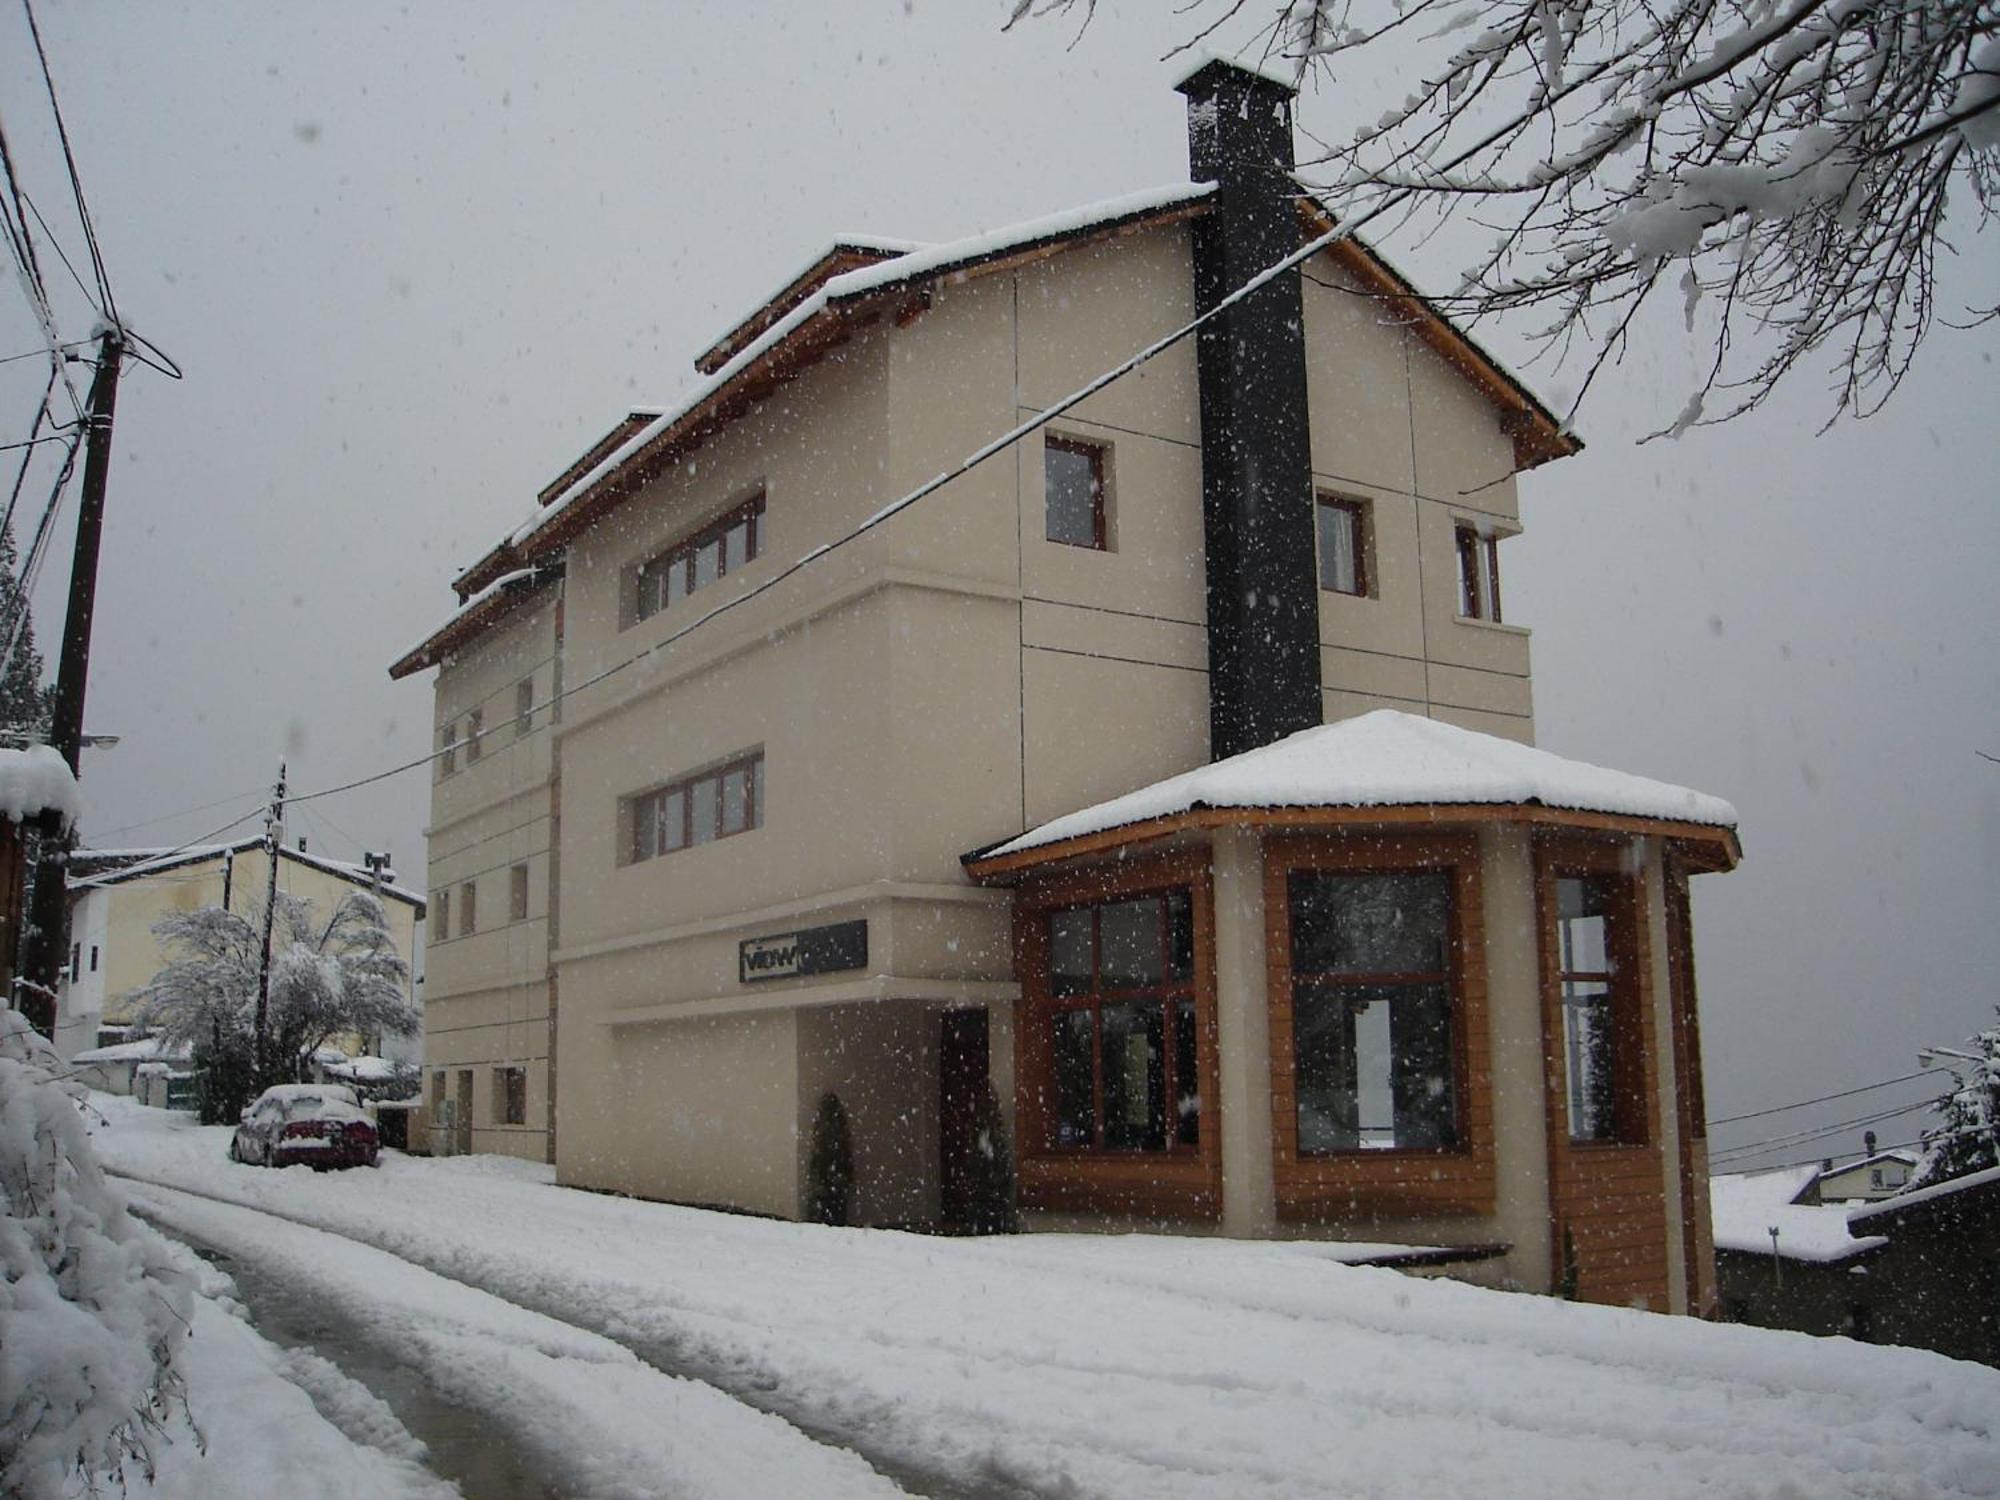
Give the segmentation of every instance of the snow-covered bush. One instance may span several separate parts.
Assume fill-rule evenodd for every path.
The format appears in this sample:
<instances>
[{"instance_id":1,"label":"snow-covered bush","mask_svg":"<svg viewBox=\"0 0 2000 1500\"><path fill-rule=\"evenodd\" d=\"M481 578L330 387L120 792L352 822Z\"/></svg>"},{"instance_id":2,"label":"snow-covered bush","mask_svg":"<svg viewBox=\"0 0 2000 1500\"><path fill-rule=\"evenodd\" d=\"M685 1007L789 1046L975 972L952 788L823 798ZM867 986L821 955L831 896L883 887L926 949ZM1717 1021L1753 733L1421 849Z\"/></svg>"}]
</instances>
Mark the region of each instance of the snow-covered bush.
<instances>
[{"instance_id":1,"label":"snow-covered bush","mask_svg":"<svg viewBox=\"0 0 2000 1500\"><path fill-rule=\"evenodd\" d=\"M0 1009L0 1493L35 1500L66 1494L71 1481L119 1476L129 1463L150 1471L162 1416L181 1391L174 1361L192 1315L191 1289L157 1236L133 1219L102 1173L80 1112L81 1089L62 1081L63 1062L18 1011Z\"/></svg>"},{"instance_id":2,"label":"snow-covered bush","mask_svg":"<svg viewBox=\"0 0 2000 1500\"><path fill-rule=\"evenodd\" d=\"M1958 1049L1937 1049L1933 1055L1952 1075L1952 1088L1932 1106L1938 1122L1922 1134L1923 1157L1909 1184L1915 1190L2000 1165L2000 1024L1971 1038L1978 1051L1969 1053Z\"/></svg>"}]
</instances>

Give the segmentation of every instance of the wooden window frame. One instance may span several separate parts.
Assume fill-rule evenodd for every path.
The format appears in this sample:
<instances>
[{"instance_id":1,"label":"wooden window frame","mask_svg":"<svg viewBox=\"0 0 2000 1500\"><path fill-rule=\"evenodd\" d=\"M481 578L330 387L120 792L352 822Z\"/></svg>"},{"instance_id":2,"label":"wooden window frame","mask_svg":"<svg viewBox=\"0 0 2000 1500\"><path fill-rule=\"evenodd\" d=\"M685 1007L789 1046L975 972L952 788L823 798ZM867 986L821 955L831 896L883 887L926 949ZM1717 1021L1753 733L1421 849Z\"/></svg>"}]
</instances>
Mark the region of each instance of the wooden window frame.
<instances>
[{"instance_id":1,"label":"wooden window frame","mask_svg":"<svg viewBox=\"0 0 2000 1500\"><path fill-rule=\"evenodd\" d=\"M1479 620L1495 624L1503 623L1498 547L1502 534L1496 531L1486 531L1471 522L1454 522L1454 548L1458 578L1458 611L1460 619Z\"/></svg>"},{"instance_id":2,"label":"wooden window frame","mask_svg":"<svg viewBox=\"0 0 2000 1500\"><path fill-rule=\"evenodd\" d=\"M1645 1090L1645 1057L1647 1037L1643 1011L1649 987L1639 969L1639 925L1646 919L1637 882L1627 871L1557 851L1546 862L1549 897L1543 925L1543 941L1549 945L1558 1034L1551 1045L1560 1045L1563 1056L1563 1106L1559 1123L1571 1148L1648 1145L1656 1134ZM1572 1109L1572 1080L1569 1075L1568 1021L1563 987L1571 981L1603 985L1608 992L1612 1050L1612 1134L1578 1136ZM1564 880L1602 881L1610 890L1606 922L1606 970L1570 970L1562 967L1560 887Z\"/></svg>"},{"instance_id":3,"label":"wooden window frame","mask_svg":"<svg viewBox=\"0 0 2000 1500\"><path fill-rule=\"evenodd\" d=\"M1027 1209L1208 1222L1221 1214L1221 1112L1216 1027L1212 877L1205 849L1155 859L1073 869L1029 881L1016 892L1014 906L1015 965L1023 996L1015 1028L1016 1130L1020 1203ZM1195 1146L1153 1150L1055 1148L1050 1146L1054 1106L1053 1028L1040 1022L1074 1003L1052 994L1047 918L1060 909L1170 892L1176 888L1189 891L1194 931L1192 990L1200 1119Z\"/></svg>"},{"instance_id":4,"label":"wooden window frame","mask_svg":"<svg viewBox=\"0 0 2000 1500\"><path fill-rule=\"evenodd\" d=\"M752 495L630 569L631 619L632 625L653 617L696 591L731 575L726 535L739 524L747 521L746 555L737 566L744 568L764 554L767 493L761 483ZM711 581L697 581L696 560L699 553L713 543L719 547L716 577ZM670 599L663 585L652 587L649 580L664 577L677 567L683 574L681 594Z\"/></svg>"},{"instance_id":5,"label":"wooden window frame","mask_svg":"<svg viewBox=\"0 0 2000 1500\"><path fill-rule=\"evenodd\" d=\"M763 828L765 815L764 752L760 747L628 797L625 820L624 863L639 864ZM649 850L642 833L650 825L656 830L663 803L676 794L681 797L681 841L670 849L659 848L656 840ZM715 828L712 836L699 842L693 841L694 793L699 786L712 782L715 787ZM741 770L746 776L744 823L740 828L726 829L724 786L727 776Z\"/></svg>"},{"instance_id":6,"label":"wooden window frame","mask_svg":"<svg viewBox=\"0 0 2000 1500\"><path fill-rule=\"evenodd\" d=\"M514 1065L503 1065L492 1068L492 1084L491 1123L496 1126L520 1126L526 1124L526 1105L527 1083L526 1068Z\"/></svg>"},{"instance_id":7,"label":"wooden window frame","mask_svg":"<svg viewBox=\"0 0 2000 1500\"><path fill-rule=\"evenodd\" d=\"M458 936L462 938L474 935L478 931L477 916L477 879L469 879L459 884L459 923Z\"/></svg>"},{"instance_id":8,"label":"wooden window frame","mask_svg":"<svg viewBox=\"0 0 2000 1500\"><path fill-rule=\"evenodd\" d=\"M466 753L465 758L468 767L480 760L482 753L482 740L484 732L483 708L473 708L468 712L467 721Z\"/></svg>"},{"instance_id":9,"label":"wooden window frame","mask_svg":"<svg viewBox=\"0 0 2000 1500\"><path fill-rule=\"evenodd\" d=\"M438 757L439 779L447 778L454 774L456 769L457 723L455 718L443 724L439 732L440 749Z\"/></svg>"},{"instance_id":10,"label":"wooden window frame","mask_svg":"<svg viewBox=\"0 0 2000 1500\"><path fill-rule=\"evenodd\" d=\"M1044 540L1054 545L1104 552L1109 550L1107 514L1108 470L1109 445L1084 438L1046 433L1044 441ZM1092 475L1092 540L1087 543L1070 541L1048 536L1049 497L1047 491L1047 454L1051 451L1067 452L1090 459Z\"/></svg>"},{"instance_id":11,"label":"wooden window frame","mask_svg":"<svg viewBox=\"0 0 2000 1500\"><path fill-rule=\"evenodd\" d=\"M530 878L530 866L526 861L510 866L510 920L517 922L528 919L531 891Z\"/></svg>"},{"instance_id":12,"label":"wooden window frame","mask_svg":"<svg viewBox=\"0 0 2000 1500\"><path fill-rule=\"evenodd\" d=\"M1482 870L1477 836L1468 832L1400 833L1367 824L1342 833L1271 835L1264 842L1266 944L1274 1175L1278 1218L1286 1222L1336 1222L1366 1215L1420 1218L1491 1214L1497 1197ZM1445 870L1453 879L1449 944L1453 1037L1453 1071L1458 1141L1451 1147L1415 1147L1304 1154L1299 1148L1289 882L1294 871L1398 874Z\"/></svg>"},{"instance_id":13,"label":"wooden window frame","mask_svg":"<svg viewBox=\"0 0 2000 1500\"><path fill-rule=\"evenodd\" d=\"M525 738L533 729L534 706L534 679L532 675L516 682L514 727L516 739Z\"/></svg>"},{"instance_id":14,"label":"wooden window frame","mask_svg":"<svg viewBox=\"0 0 2000 1500\"><path fill-rule=\"evenodd\" d=\"M451 892L448 886L434 892L431 904L432 930L430 941L437 943L448 941L451 937Z\"/></svg>"},{"instance_id":15,"label":"wooden window frame","mask_svg":"<svg viewBox=\"0 0 2000 1500\"><path fill-rule=\"evenodd\" d=\"M1319 587L1322 591L1360 598L1373 597L1373 571L1370 566L1369 552L1372 541L1372 503L1366 500L1320 492L1316 501L1320 508L1344 513L1351 531L1355 573L1355 588L1344 589L1327 581L1327 559L1323 545L1318 560Z\"/></svg>"}]
</instances>

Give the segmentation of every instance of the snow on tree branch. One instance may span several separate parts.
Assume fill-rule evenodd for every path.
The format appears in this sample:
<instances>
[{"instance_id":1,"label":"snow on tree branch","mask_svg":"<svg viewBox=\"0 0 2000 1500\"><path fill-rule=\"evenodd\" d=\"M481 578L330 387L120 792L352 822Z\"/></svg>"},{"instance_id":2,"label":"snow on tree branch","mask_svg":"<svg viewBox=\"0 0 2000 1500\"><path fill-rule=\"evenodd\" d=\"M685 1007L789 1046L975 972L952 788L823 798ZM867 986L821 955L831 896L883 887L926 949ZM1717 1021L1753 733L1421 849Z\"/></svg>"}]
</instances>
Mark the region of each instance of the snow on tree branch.
<instances>
[{"instance_id":1,"label":"snow on tree branch","mask_svg":"<svg viewBox=\"0 0 2000 1500\"><path fill-rule=\"evenodd\" d=\"M175 1360L192 1315L192 1291L157 1236L129 1216L122 1199L104 1178L80 1113L81 1088L61 1082L63 1063L18 1011L0 1010L0 1492L33 1500L70 1494L73 1477L94 1490L96 1479L122 1477L128 1465L150 1472L167 1407L182 1396Z\"/></svg>"},{"instance_id":2,"label":"snow on tree branch","mask_svg":"<svg viewBox=\"0 0 2000 1500\"><path fill-rule=\"evenodd\" d=\"M1578 404L1600 370L1620 355L1639 309L1663 290L1680 302L1691 333L1704 298L1715 304L1707 373L1672 432L1754 408L1803 361L1834 360L1834 413L1871 414L1894 392L1938 315L1936 273L1950 203L1954 229L1977 234L1991 220L2000 150L2000 5L1988 0L1444 0L1265 0L1264 58L1286 60L1300 83L1335 87L1384 67L1389 37L1437 55L1402 101L1301 169L1325 183L1334 208L1391 193L1415 211L1474 214L1492 236L1445 307L1468 317L1536 308L1544 314L1532 334L1547 352L1585 351ZM1248 0L1218 0L1192 7L1203 34L1256 8ZM1966 308L1966 322L1992 321L2000 308ZM1082 0L1050 0L1033 11L1073 10Z\"/></svg>"}]
</instances>

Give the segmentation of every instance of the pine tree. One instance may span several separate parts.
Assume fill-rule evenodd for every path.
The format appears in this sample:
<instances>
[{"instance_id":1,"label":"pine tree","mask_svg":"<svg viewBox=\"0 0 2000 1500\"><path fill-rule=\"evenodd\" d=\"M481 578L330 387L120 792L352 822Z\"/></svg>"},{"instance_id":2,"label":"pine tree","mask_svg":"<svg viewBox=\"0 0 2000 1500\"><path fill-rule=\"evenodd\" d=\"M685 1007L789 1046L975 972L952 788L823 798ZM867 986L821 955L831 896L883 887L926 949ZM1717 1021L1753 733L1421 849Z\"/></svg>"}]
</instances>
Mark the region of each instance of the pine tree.
<instances>
[{"instance_id":1,"label":"pine tree","mask_svg":"<svg viewBox=\"0 0 2000 1500\"><path fill-rule=\"evenodd\" d=\"M1972 1037L1975 1054L1932 1052L1952 1074L1952 1088L1933 1105L1938 1124L1923 1133L1924 1157L1911 1181L1912 1189L1932 1185L2000 1165L2000 1067L2000 1025Z\"/></svg>"},{"instance_id":2,"label":"pine tree","mask_svg":"<svg viewBox=\"0 0 2000 1500\"><path fill-rule=\"evenodd\" d=\"M0 669L0 742L23 744L47 739L52 696L43 683L44 664L35 642L27 592L19 575L19 558L11 527L0 529L0 651L20 623L21 635L15 650Z\"/></svg>"}]
</instances>

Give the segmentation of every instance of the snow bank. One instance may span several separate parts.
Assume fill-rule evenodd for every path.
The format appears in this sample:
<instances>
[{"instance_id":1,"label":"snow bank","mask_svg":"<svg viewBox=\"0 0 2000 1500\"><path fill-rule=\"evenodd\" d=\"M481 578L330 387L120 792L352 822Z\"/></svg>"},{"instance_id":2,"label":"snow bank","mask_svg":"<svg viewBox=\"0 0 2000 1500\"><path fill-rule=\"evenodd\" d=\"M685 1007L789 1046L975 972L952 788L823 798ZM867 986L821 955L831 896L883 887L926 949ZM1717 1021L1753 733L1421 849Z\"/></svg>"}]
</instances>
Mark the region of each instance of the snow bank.
<instances>
[{"instance_id":1,"label":"snow bank","mask_svg":"<svg viewBox=\"0 0 2000 1500\"><path fill-rule=\"evenodd\" d=\"M986 853L1002 855L1200 808L1362 807L1437 804L1527 804L1727 827L1737 824L1736 810L1724 800L1681 787L1556 756L1546 751L1396 710L1382 710L1298 732L1287 738L1058 818Z\"/></svg>"},{"instance_id":2,"label":"snow bank","mask_svg":"<svg viewBox=\"0 0 2000 1500\"><path fill-rule=\"evenodd\" d=\"M1165 1497L1504 1495L1781 1497L1991 1496L2000 1441L2000 1372L1920 1352L1569 1303L1328 1263L1319 1245L1142 1235L951 1240L783 1223L624 1200L553 1187L546 1167L496 1158L389 1159L380 1172L324 1177L223 1166L227 1133L105 1098L104 1151L124 1170L337 1233L601 1335L842 1441L931 1491ZM489 1345L466 1344L468 1365L500 1359Z\"/></svg>"},{"instance_id":3,"label":"snow bank","mask_svg":"<svg viewBox=\"0 0 2000 1500\"><path fill-rule=\"evenodd\" d=\"M1718 1249L1767 1254L1772 1253L1771 1227L1779 1229L1778 1253L1783 1258L1820 1263L1834 1263L1887 1244L1883 1237L1854 1238L1849 1232L1849 1212L1841 1206L1796 1204L1791 1200L1820 1174L1817 1166L1808 1165L1761 1173L1720 1175L1711 1179L1710 1190L1715 1245Z\"/></svg>"},{"instance_id":4,"label":"snow bank","mask_svg":"<svg viewBox=\"0 0 2000 1500\"><path fill-rule=\"evenodd\" d=\"M18 823L50 810L61 811L66 824L73 826L81 815L82 808L77 781L59 752L46 745L34 745L22 750L0 749L0 814Z\"/></svg>"}]
</instances>

